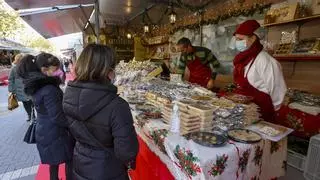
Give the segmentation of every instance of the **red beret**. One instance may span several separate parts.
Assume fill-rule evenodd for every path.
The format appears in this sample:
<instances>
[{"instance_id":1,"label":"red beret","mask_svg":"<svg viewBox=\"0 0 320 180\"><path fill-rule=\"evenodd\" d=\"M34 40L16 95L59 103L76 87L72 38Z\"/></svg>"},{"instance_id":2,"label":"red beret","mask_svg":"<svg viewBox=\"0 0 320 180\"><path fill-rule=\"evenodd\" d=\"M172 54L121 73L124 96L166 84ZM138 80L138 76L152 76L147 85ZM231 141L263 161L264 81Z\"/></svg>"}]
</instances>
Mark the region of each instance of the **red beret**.
<instances>
[{"instance_id":1,"label":"red beret","mask_svg":"<svg viewBox=\"0 0 320 180\"><path fill-rule=\"evenodd\" d=\"M255 20L248 20L239 25L237 29L236 30L233 35L237 34L251 36L249 35L253 35L256 30L260 27L260 24Z\"/></svg>"}]
</instances>

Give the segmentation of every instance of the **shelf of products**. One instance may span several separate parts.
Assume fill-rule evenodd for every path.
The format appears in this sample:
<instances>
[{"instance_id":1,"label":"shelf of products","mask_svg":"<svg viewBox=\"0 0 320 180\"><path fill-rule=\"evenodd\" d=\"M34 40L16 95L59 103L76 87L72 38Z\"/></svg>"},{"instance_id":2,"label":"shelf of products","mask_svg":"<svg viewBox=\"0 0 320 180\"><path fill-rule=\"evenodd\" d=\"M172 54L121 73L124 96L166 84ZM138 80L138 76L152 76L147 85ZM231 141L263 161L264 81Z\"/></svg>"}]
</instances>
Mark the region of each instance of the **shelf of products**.
<instances>
[{"instance_id":1,"label":"shelf of products","mask_svg":"<svg viewBox=\"0 0 320 180\"><path fill-rule=\"evenodd\" d=\"M288 24L293 23L300 23L307 22L313 20L320 19L320 14L316 15L315 15L303 18L299 18L292 20L280 22L277 22L268 24L264 24L263 27L270 27L275 26Z\"/></svg>"},{"instance_id":2,"label":"shelf of products","mask_svg":"<svg viewBox=\"0 0 320 180\"><path fill-rule=\"evenodd\" d=\"M114 49L116 56L117 61L119 61L123 60L127 61L131 60L134 56L134 50L133 52L134 44L132 39L118 38L116 39L109 39L108 41L108 45L112 48Z\"/></svg>"},{"instance_id":3,"label":"shelf of products","mask_svg":"<svg viewBox=\"0 0 320 180\"><path fill-rule=\"evenodd\" d=\"M142 44L145 46L157 46L167 44L169 43L169 38L165 36L158 36L154 37L142 39Z\"/></svg>"},{"instance_id":4,"label":"shelf of products","mask_svg":"<svg viewBox=\"0 0 320 180\"><path fill-rule=\"evenodd\" d=\"M276 54L278 55L273 55L273 57L279 61L320 61L320 54L311 55L309 54L284 54L280 55L282 54Z\"/></svg>"}]
</instances>

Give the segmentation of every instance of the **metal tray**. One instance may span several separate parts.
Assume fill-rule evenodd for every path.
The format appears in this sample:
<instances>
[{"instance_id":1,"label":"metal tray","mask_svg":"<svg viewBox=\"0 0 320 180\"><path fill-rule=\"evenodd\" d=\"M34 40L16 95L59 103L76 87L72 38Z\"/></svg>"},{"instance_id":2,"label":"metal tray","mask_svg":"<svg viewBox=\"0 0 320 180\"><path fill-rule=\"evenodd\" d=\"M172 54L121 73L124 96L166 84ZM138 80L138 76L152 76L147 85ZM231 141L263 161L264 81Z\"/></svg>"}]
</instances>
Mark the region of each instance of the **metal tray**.
<instances>
[{"instance_id":1,"label":"metal tray","mask_svg":"<svg viewBox=\"0 0 320 180\"><path fill-rule=\"evenodd\" d=\"M207 147L219 147L225 145L228 139L227 137L219 134L207 132L193 132L195 133L190 133L185 135L185 136L189 141L190 139L192 140L196 143ZM215 138L215 142L212 141L212 138Z\"/></svg>"},{"instance_id":2,"label":"metal tray","mask_svg":"<svg viewBox=\"0 0 320 180\"><path fill-rule=\"evenodd\" d=\"M251 144L255 143L260 142L262 138L261 138L260 134L256 133L256 132L246 129L230 129L227 133L227 134L229 138L230 139L234 141L248 144ZM260 137L256 140L248 140L238 137L234 137L233 135L229 135L231 134L229 133L233 131L242 131L246 133L251 133Z\"/></svg>"}]
</instances>

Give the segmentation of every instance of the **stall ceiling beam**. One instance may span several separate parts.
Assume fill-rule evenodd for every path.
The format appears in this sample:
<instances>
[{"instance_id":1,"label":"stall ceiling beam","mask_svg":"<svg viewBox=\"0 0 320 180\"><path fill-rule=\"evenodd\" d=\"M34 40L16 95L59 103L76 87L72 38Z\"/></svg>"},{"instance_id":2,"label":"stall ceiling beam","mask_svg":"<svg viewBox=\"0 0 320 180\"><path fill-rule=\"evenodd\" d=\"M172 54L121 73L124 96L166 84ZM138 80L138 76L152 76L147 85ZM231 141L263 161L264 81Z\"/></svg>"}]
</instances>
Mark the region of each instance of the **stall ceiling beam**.
<instances>
[{"instance_id":1,"label":"stall ceiling beam","mask_svg":"<svg viewBox=\"0 0 320 180\"><path fill-rule=\"evenodd\" d=\"M84 32L88 26L89 26L96 37L97 37L97 35L93 26L90 21L91 16L93 16L93 15L95 12L95 10L93 10L90 16L90 17L88 17L85 11L82 6L80 8L82 12L82 13L87 20L87 21L83 29Z\"/></svg>"},{"instance_id":2,"label":"stall ceiling beam","mask_svg":"<svg viewBox=\"0 0 320 180\"><path fill-rule=\"evenodd\" d=\"M136 18L143 14L144 12L149 10L156 6L156 4L152 4L145 9L141 11L137 14L132 17L128 20L128 24L131 20L132 21Z\"/></svg>"},{"instance_id":3,"label":"stall ceiling beam","mask_svg":"<svg viewBox=\"0 0 320 180\"><path fill-rule=\"evenodd\" d=\"M23 17L37 14L50 13L58 11L68 10L73 9L85 7L92 7L96 4L76 4L74 5L62 5L49 7L39 8L25 9L19 10L17 11L21 17Z\"/></svg>"},{"instance_id":4,"label":"stall ceiling beam","mask_svg":"<svg viewBox=\"0 0 320 180\"><path fill-rule=\"evenodd\" d=\"M97 39L96 37L96 42L97 44L100 43L100 37L99 39L100 35L100 11L99 0L96 0L95 5L95 20L96 18L95 25L95 32Z\"/></svg>"}]
</instances>

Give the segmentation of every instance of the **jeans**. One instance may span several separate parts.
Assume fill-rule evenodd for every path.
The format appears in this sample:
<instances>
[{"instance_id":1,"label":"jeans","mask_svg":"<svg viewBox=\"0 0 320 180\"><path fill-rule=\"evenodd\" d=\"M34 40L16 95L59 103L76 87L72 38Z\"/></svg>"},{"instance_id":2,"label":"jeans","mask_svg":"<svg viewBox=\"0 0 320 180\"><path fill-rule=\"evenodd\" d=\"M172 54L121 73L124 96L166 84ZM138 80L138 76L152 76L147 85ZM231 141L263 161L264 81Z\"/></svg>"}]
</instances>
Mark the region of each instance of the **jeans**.
<instances>
[{"instance_id":1,"label":"jeans","mask_svg":"<svg viewBox=\"0 0 320 180\"><path fill-rule=\"evenodd\" d=\"M34 117L34 113L35 113L33 110L33 106L34 106L32 101L30 100L28 101L23 101L23 105L28 115L28 120L31 120L33 114L33 118Z\"/></svg>"},{"instance_id":2,"label":"jeans","mask_svg":"<svg viewBox=\"0 0 320 180\"><path fill-rule=\"evenodd\" d=\"M59 180L59 175L58 177L59 171L59 165L50 165L49 169L50 171L50 180ZM73 174L72 169L72 162L67 162L65 166L66 180L73 180L72 175Z\"/></svg>"}]
</instances>

